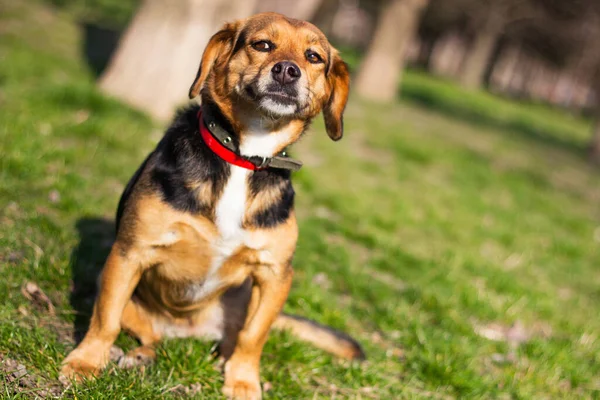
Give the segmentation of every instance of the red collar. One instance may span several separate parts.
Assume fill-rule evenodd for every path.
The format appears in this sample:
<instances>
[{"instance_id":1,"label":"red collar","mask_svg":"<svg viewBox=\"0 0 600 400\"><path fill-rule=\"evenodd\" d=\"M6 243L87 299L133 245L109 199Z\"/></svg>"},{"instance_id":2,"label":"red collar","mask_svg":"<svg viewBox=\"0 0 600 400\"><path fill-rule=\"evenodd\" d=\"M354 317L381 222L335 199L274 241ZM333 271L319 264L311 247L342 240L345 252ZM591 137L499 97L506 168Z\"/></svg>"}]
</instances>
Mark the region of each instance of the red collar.
<instances>
[{"instance_id":1,"label":"red collar","mask_svg":"<svg viewBox=\"0 0 600 400\"><path fill-rule=\"evenodd\" d=\"M205 125L201 111L198 111L198 118L201 136L208 147L223 160L231 164L250 170L260 170L264 169L257 166L242 156L224 146L209 130Z\"/></svg>"}]
</instances>

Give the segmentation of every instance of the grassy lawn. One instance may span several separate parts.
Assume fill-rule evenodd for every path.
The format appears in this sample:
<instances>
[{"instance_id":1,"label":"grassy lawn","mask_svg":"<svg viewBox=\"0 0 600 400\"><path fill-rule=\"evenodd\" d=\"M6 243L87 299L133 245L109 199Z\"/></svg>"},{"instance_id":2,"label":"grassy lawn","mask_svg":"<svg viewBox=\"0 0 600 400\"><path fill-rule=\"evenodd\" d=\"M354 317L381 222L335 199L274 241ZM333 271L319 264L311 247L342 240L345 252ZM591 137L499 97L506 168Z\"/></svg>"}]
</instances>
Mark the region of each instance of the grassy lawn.
<instances>
[{"instance_id":1,"label":"grassy lawn","mask_svg":"<svg viewBox=\"0 0 600 400\"><path fill-rule=\"evenodd\" d=\"M582 153L591 122L543 106L513 103L485 93L464 93L451 84L411 71L403 84L404 101L385 107L352 100L347 112L345 139L338 143L328 141L320 119L294 152L306 165L295 177L301 238L295 260L295 283L285 310L349 331L363 343L369 358L364 364L349 364L308 346L281 332L272 335L263 354L262 377L268 384L267 398L519 398L600 398L600 207L600 172L586 164ZM73 326L84 326L93 297L94 278L111 244L117 200L127 180L161 136L162 129L140 113L104 97L95 89L92 74L80 57L80 33L69 17L29 3L0 0L0 319L0 398L29 398L47 391L76 399L217 397L223 380L210 355L213 344L190 340L174 340L163 343L156 365L128 371L111 368L96 381L61 392L55 385L61 360L73 346ZM29 301L20 289L27 280L37 283L54 304L55 315L44 309L44 302ZM29 375L18 380L7 374L7 359L23 364ZM123 333L116 344L127 351L136 343Z\"/></svg>"}]
</instances>

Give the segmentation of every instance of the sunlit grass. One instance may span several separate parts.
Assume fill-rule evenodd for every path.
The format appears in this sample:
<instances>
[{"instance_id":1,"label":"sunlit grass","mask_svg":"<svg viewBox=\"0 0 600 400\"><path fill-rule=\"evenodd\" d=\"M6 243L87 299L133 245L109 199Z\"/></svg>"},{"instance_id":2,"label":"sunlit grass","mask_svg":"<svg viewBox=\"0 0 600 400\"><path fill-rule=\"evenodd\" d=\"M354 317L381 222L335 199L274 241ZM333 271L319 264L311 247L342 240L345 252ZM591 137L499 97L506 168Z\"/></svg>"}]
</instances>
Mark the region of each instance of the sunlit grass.
<instances>
[{"instance_id":1,"label":"sunlit grass","mask_svg":"<svg viewBox=\"0 0 600 400\"><path fill-rule=\"evenodd\" d=\"M465 93L453 84L413 72L406 74L402 91L407 101L385 107L353 100L347 110L345 139L336 144L327 139L320 120L293 152L307 165L294 177L301 234L295 261L295 284L285 309L350 332L362 342L370 360L361 365L349 365L283 334L274 334L266 346L262 364L263 382L269 382L268 398L398 398L597 398L600 385L599 298L600 174L586 164L579 150L585 143L589 122L543 106L514 103L483 93ZM157 140L156 126L145 116L99 94L88 71L71 50L56 50L51 32L46 39L23 23L18 34L0 35L0 273L0 353L19 361L47 384L55 380L62 357L74 346L56 329L56 323L68 330L76 319L72 308L89 309L88 298L70 298L74 274L79 293L94 285L93 272L101 265L112 235L112 220L122 187ZM203 390L195 396L211 398L218 394L223 381L210 356L212 344L187 339L164 342L157 364L142 371L110 370L95 382L73 388L65 395L80 398L179 398L183 387L199 382ZM28 303L19 290L26 280L36 281L54 302L58 316L52 317ZM479 328L507 327L521 323L528 339L512 343L484 338ZM68 20L52 17L45 23L48 32L70 26ZM4 383L0 397L12 398L14 386ZM123 334L117 343L126 349L135 343ZM11 12L22 20L34 15L29 8L26 13Z\"/></svg>"}]
</instances>

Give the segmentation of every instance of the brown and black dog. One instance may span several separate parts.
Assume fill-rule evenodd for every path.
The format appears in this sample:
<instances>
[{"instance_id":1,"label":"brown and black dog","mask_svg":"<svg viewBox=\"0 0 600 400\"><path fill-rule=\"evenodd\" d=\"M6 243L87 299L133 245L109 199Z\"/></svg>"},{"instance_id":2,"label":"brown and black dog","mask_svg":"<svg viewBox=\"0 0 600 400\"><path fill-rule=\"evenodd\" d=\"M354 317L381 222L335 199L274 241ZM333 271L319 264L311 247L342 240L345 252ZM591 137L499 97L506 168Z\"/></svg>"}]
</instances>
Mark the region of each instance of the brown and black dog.
<instances>
[{"instance_id":1,"label":"brown and black dog","mask_svg":"<svg viewBox=\"0 0 600 400\"><path fill-rule=\"evenodd\" d=\"M303 134L313 117L323 111L328 135L334 140L342 138L342 116L348 96L349 78L347 67L322 33L312 24L271 13L264 13L226 25L211 38L204 52L196 78L190 90L190 99L200 95L202 107L192 106L178 115L155 150L150 154L128 184L121 198L117 213L117 236L100 278L100 292L95 304L89 330L81 343L65 358L61 373L67 379L95 376L108 363L110 347L122 328L141 340L141 346L120 359L121 366L135 365L138 361L155 359L155 346L162 337L202 337L220 341L220 353L225 359L223 392L229 397L244 399L260 399L259 363L263 347L271 327L289 329L299 337L339 356L351 359L364 357L360 346L349 336L301 318L280 314L293 280L291 262L295 250L298 233L293 207L294 193L290 179L290 169L296 169L297 164L278 155Z\"/></svg>"}]
</instances>

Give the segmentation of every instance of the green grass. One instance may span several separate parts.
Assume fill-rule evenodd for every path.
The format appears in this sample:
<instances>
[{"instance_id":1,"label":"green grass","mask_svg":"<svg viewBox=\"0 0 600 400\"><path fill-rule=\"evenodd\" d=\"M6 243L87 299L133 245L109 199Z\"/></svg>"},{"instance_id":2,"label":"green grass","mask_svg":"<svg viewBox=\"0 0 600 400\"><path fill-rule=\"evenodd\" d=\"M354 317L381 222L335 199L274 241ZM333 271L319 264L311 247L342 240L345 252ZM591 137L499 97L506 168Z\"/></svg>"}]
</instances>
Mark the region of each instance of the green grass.
<instances>
[{"instance_id":1,"label":"green grass","mask_svg":"<svg viewBox=\"0 0 600 400\"><path fill-rule=\"evenodd\" d=\"M525 101L519 101L509 100L487 92L481 91L472 92L461 90L456 83L438 78L433 78L429 75L416 71L409 71L406 75L402 85L401 91L403 98L415 103L423 105L454 117L459 117L478 125L487 126L492 126L506 130L508 134L515 135L556 145L566 149L583 150L587 144L591 127L591 122L578 116L568 114L558 108L551 108L544 104Z\"/></svg>"},{"instance_id":2,"label":"green grass","mask_svg":"<svg viewBox=\"0 0 600 400\"><path fill-rule=\"evenodd\" d=\"M300 232L294 286L285 309L353 333L364 345L370 359L360 366L340 361L285 334L274 334L267 344L262 361L262 380L273 385L266 398L531 398L598 398L600 394L600 320L597 315L600 296L600 173L586 164L582 152L590 122L540 105L513 103L485 93L463 93L454 85L414 72L406 74L403 91L408 101L382 107L353 99L347 110L345 139L336 144L327 139L320 120L294 152L307 165L295 176ZM0 238L0 354L20 361L42 386L54 383L62 358L74 346L65 333L84 317L73 311L90 309L88 291L110 243L114 211L123 185L162 134L145 116L99 94L79 55L79 35L67 17L28 3L1 1L6 9L0 16ZM191 340L171 340L162 345L157 364L134 372L111 369L95 382L71 388L64 396L76 398L179 398L178 385L202 384L198 398L217 397L223 380L210 357L212 344ZM530 339L521 344L485 339L477 328L518 324L525 328ZM54 303L58 314L54 318L28 302L19 289L28 280L37 282ZM0 398L27 398L31 395L2 380ZM123 334L117 343L126 350L136 344Z\"/></svg>"}]
</instances>

